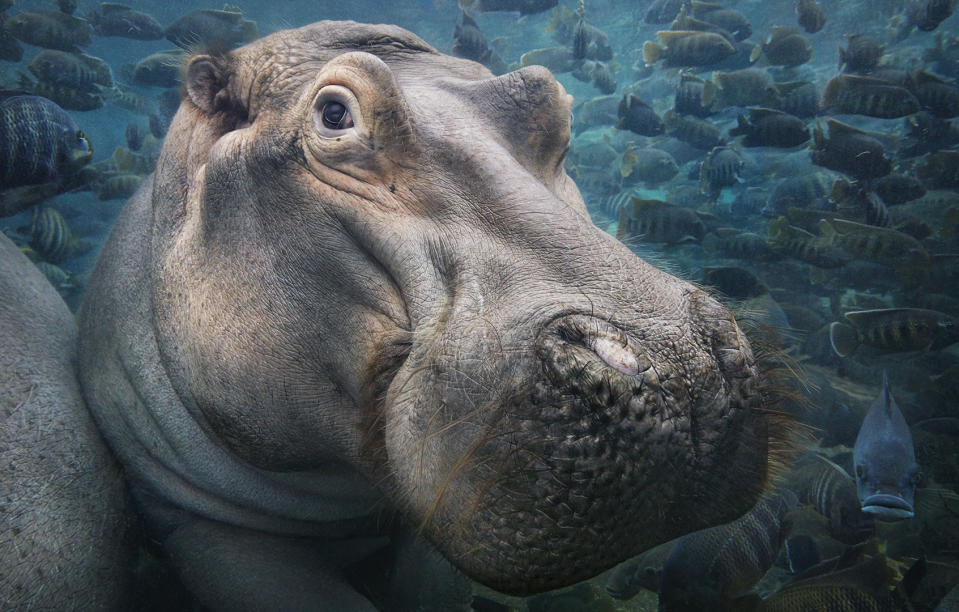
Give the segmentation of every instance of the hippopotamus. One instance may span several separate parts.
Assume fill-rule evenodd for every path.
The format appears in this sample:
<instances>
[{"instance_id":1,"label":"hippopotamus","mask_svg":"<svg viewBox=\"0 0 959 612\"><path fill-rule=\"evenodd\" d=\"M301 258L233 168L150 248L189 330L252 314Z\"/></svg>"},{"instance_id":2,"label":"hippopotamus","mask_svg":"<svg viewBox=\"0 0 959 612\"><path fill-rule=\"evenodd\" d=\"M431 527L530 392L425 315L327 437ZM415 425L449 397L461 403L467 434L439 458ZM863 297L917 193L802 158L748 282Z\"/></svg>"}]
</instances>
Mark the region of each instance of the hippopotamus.
<instances>
[{"instance_id":1,"label":"hippopotamus","mask_svg":"<svg viewBox=\"0 0 959 612\"><path fill-rule=\"evenodd\" d=\"M213 610L450 609L462 603L465 577L506 594L527 595L576 583L669 539L735 518L750 508L765 488L787 440L750 344L728 310L703 290L653 267L591 222L582 197L563 167L569 144L572 99L546 68L530 66L498 77L476 62L447 56L399 27L328 21L272 34L231 52L192 55L184 66L184 95L153 174L126 205L95 265L79 315L78 376L87 409L123 471L138 516L189 592Z\"/></svg>"}]
</instances>

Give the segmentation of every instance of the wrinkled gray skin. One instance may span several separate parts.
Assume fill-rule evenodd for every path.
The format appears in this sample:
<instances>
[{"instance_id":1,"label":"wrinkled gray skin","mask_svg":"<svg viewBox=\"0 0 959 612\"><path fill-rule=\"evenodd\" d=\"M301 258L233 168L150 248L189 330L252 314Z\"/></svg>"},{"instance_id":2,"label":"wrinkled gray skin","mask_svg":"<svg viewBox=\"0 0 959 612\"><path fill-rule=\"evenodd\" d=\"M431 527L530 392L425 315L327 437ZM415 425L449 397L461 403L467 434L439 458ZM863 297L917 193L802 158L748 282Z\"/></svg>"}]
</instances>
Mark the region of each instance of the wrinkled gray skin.
<instances>
[{"instance_id":1,"label":"wrinkled gray skin","mask_svg":"<svg viewBox=\"0 0 959 612\"><path fill-rule=\"evenodd\" d=\"M0 610L114 610L123 605L126 589L132 577L130 571L134 541L129 535L134 524L121 473L83 404L76 376L75 349L78 332L72 314L44 276L6 236L0 233Z\"/></svg>"},{"instance_id":2,"label":"wrinkled gray skin","mask_svg":"<svg viewBox=\"0 0 959 612\"><path fill-rule=\"evenodd\" d=\"M377 546L369 518L395 509L461 572L493 588L523 595L580 581L667 539L734 518L749 508L766 482L768 456L781 433L766 426L754 357L728 311L701 291L644 263L590 222L580 194L562 167L568 144L571 99L545 68L532 66L497 78L479 64L442 55L397 27L323 22L265 37L224 57L192 57L185 77L187 97L173 121L156 172L126 207L94 272L81 315L81 378L86 399L101 429L125 468L140 508L189 588L214 609L332 609L331 604L360 608L365 600L340 579L343 566ZM356 127L336 131L322 126L321 109L332 100L347 105Z\"/></svg>"}]
</instances>

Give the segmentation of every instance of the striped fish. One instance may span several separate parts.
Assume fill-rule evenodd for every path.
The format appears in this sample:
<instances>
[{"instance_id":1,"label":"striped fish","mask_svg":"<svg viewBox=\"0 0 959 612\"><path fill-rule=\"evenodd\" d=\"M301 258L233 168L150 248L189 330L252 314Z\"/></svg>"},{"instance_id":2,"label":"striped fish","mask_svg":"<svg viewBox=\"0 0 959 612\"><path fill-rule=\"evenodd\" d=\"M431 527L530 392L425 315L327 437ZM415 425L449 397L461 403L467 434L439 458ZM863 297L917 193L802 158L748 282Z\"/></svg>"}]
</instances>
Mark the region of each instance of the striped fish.
<instances>
[{"instance_id":1,"label":"striped fish","mask_svg":"<svg viewBox=\"0 0 959 612\"><path fill-rule=\"evenodd\" d=\"M63 259L70 249L71 235L67 222L57 210L47 206L42 206L34 209L30 230L31 240L30 245L42 260L53 263L57 263Z\"/></svg>"}]
</instances>

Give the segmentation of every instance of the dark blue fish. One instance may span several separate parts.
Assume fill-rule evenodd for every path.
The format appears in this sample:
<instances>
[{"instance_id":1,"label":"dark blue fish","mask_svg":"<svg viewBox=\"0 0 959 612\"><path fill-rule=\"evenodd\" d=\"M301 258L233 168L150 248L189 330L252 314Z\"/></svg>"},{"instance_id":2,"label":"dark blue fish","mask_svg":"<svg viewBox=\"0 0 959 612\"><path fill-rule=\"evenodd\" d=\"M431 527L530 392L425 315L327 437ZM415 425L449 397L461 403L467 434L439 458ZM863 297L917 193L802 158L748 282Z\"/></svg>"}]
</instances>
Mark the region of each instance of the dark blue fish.
<instances>
[{"instance_id":1,"label":"dark blue fish","mask_svg":"<svg viewBox=\"0 0 959 612\"><path fill-rule=\"evenodd\" d=\"M915 488L920 478L920 468L916 461L911 433L891 393L887 375L883 373L883 389L865 417L854 447L854 460L858 493L863 512L874 514L880 519L895 520L913 517Z\"/></svg>"}]
</instances>

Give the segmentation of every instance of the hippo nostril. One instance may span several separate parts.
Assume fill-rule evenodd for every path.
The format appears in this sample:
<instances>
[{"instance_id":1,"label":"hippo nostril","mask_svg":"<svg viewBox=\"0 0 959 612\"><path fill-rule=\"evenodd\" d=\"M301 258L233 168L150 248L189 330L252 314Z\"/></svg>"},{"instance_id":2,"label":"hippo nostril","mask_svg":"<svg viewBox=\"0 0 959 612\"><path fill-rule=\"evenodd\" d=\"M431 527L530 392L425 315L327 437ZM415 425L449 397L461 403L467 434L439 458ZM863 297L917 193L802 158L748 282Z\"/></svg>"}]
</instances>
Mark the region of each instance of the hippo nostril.
<instances>
[{"instance_id":1,"label":"hippo nostril","mask_svg":"<svg viewBox=\"0 0 959 612\"><path fill-rule=\"evenodd\" d=\"M589 338L586 345L604 361L609 366L627 375L635 375L639 373L639 364L635 355L626 347L607 337L594 337Z\"/></svg>"},{"instance_id":2,"label":"hippo nostril","mask_svg":"<svg viewBox=\"0 0 959 612\"><path fill-rule=\"evenodd\" d=\"M651 368L651 362L639 346L619 328L602 319L584 315L567 315L555 320L546 327L539 346L540 356L550 365L553 372L563 378L579 376L591 364L601 364L626 376L638 376Z\"/></svg>"}]
</instances>

